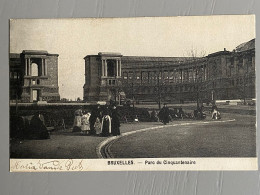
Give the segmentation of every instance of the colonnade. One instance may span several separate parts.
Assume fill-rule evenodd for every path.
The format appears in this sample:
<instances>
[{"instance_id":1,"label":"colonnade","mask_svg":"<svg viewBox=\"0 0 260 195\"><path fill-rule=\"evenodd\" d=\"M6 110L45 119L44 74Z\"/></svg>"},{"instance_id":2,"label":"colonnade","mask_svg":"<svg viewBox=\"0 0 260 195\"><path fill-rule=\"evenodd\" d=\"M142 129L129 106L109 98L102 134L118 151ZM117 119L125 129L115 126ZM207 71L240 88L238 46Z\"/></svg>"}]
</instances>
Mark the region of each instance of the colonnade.
<instances>
[{"instance_id":1,"label":"colonnade","mask_svg":"<svg viewBox=\"0 0 260 195\"><path fill-rule=\"evenodd\" d=\"M25 76L32 76L32 66L33 60L30 58L25 58ZM41 58L41 62L42 63L38 64L38 68L40 68L41 72L40 70L40 75L38 76L47 76L47 63L45 58Z\"/></svg>"},{"instance_id":2,"label":"colonnade","mask_svg":"<svg viewBox=\"0 0 260 195\"><path fill-rule=\"evenodd\" d=\"M101 71L101 75L102 77L106 77L108 76L107 72L108 68L107 65L108 67L107 63L107 59L101 59L102 63ZM119 59L113 59L116 63L116 75L114 76L118 77L121 77L121 60Z\"/></svg>"},{"instance_id":3,"label":"colonnade","mask_svg":"<svg viewBox=\"0 0 260 195\"><path fill-rule=\"evenodd\" d=\"M167 69L151 71L144 71L140 70L138 74L139 75L141 76L141 80L153 80L158 79L158 75L159 77L159 79L170 80L174 82L190 82L194 81L199 78L200 79L203 81L204 80L208 80L209 76L209 72L207 67L206 64L202 64L204 65L200 65L187 68ZM135 75L130 76L133 77L130 79L137 79L136 75L137 72L135 71ZM127 75L127 79L129 79L129 72ZM133 74L134 72L134 71L132 72Z\"/></svg>"}]
</instances>

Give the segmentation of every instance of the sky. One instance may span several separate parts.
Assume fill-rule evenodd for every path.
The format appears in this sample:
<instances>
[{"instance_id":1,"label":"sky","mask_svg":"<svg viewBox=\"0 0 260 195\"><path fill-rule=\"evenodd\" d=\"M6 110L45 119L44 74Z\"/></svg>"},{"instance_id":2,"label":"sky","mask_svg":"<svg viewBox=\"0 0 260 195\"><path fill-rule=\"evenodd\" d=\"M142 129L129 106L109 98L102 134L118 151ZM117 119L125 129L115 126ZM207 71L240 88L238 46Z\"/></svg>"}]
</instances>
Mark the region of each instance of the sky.
<instances>
[{"instance_id":1,"label":"sky","mask_svg":"<svg viewBox=\"0 0 260 195\"><path fill-rule=\"evenodd\" d=\"M226 49L231 51L240 44L255 38L255 19L254 15L227 15L225 16L193 16L171 17L151 17L129 18L104 18L58 19L15 19L10 21L10 53L20 53L24 50L46 50L50 53L59 54L58 63L59 91L62 98L74 99L78 97L83 98L83 91L85 64L83 58L87 55L96 55L100 52L118 52L125 56L150 56L173 57L180 57L187 56L191 49L208 54Z\"/></svg>"}]
</instances>

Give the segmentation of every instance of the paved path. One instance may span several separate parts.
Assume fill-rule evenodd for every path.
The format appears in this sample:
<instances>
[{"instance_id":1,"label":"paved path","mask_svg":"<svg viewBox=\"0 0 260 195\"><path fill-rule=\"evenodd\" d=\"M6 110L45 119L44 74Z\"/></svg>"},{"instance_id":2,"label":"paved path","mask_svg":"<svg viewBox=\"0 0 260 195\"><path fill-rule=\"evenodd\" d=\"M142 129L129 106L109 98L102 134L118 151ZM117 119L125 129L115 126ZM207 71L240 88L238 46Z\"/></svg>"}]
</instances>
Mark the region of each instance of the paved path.
<instances>
[{"instance_id":1,"label":"paved path","mask_svg":"<svg viewBox=\"0 0 260 195\"><path fill-rule=\"evenodd\" d=\"M232 115L236 117L236 120L207 121L191 122L184 122L180 124L173 124L164 126L160 126L156 128L149 128L129 133L123 134L125 136L119 137L110 144L106 149L109 154L108 157L117 158L142 158L165 157L254 157L256 154L256 147L255 142L256 138L255 131L255 117L250 116Z\"/></svg>"},{"instance_id":2,"label":"paved path","mask_svg":"<svg viewBox=\"0 0 260 195\"><path fill-rule=\"evenodd\" d=\"M139 157L143 156L156 157L169 155L167 151L171 152L171 156L176 155L189 155L187 148L195 147L202 152L194 153L194 155L215 155L219 154L224 155L238 156L245 155L251 156L255 154L255 117L251 116L236 114L223 114L223 121L236 118L236 122L230 122L228 126L224 125L225 123L219 123L223 125L214 128L206 123L199 128L191 125L183 126L179 124L192 123L196 123L201 121L181 120L175 121L165 127L161 123L155 122L130 123L121 125L121 133L125 135L129 132L128 136L125 136L117 140L109 148L114 157ZM68 132L59 132L51 134L51 139L45 140L10 140L11 145L10 150L11 158L54 158L59 159L66 158L89 158L91 159L101 157L99 150L103 145L99 144L107 139L106 137L90 136L83 136L79 133ZM174 152L173 148L181 148L178 154ZM212 122L209 118L201 122ZM139 132L131 134L131 133L137 130L143 130ZM142 131L148 127L149 131ZM230 151L230 153L226 153L223 151ZM219 144L220 149L217 149ZM180 125L178 127L174 125ZM114 139L114 137L108 139Z\"/></svg>"},{"instance_id":3,"label":"paved path","mask_svg":"<svg viewBox=\"0 0 260 195\"><path fill-rule=\"evenodd\" d=\"M98 158L97 154L96 149L99 143L108 138L107 137L91 136L85 136L80 133L74 133L71 129L64 132L54 132L50 135L51 139L43 140L11 140L10 143L11 143L10 152L11 158L22 158L45 159L43 158L50 159L67 159L71 158L78 159L86 158L91 159ZM133 131L133 130L145 128L156 125L159 125L159 123L156 124L147 122L148 123L129 123L121 125L121 132L123 133Z\"/></svg>"}]
</instances>

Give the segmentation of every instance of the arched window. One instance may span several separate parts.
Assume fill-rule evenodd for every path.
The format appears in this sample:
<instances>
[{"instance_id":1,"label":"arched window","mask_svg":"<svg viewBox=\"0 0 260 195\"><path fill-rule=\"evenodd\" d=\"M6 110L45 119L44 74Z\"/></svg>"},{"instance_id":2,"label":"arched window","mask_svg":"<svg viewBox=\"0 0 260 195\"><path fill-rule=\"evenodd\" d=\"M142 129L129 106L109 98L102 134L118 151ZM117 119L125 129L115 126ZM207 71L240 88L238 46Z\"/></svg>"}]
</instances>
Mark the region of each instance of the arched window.
<instances>
[{"instance_id":1,"label":"arched window","mask_svg":"<svg viewBox=\"0 0 260 195\"><path fill-rule=\"evenodd\" d=\"M32 63L31 66L31 73L32 75L30 76L39 76L39 69L38 64L34 63Z\"/></svg>"}]
</instances>

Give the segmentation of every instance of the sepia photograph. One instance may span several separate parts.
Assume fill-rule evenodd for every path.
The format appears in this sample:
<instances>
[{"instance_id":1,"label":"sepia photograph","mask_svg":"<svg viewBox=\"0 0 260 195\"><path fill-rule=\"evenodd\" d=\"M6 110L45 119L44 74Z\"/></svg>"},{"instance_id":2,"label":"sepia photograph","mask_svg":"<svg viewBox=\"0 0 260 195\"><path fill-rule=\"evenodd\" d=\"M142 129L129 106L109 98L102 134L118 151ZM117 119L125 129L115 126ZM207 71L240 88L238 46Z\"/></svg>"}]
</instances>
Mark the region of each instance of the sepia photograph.
<instances>
[{"instance_id":1,"label":"sepia photograph","mask_svg":"<svg viewBox=\"0 0 260 195\"><path fill-rule=\"evenodd\" d=\"M10 19L9 83L10 145L10 171L86 171L143 170L257 170L256 131L256 84L255 61L255 15L217 15L211 16L112 18L46 19Z\"/></svg>"}]
</instances>

